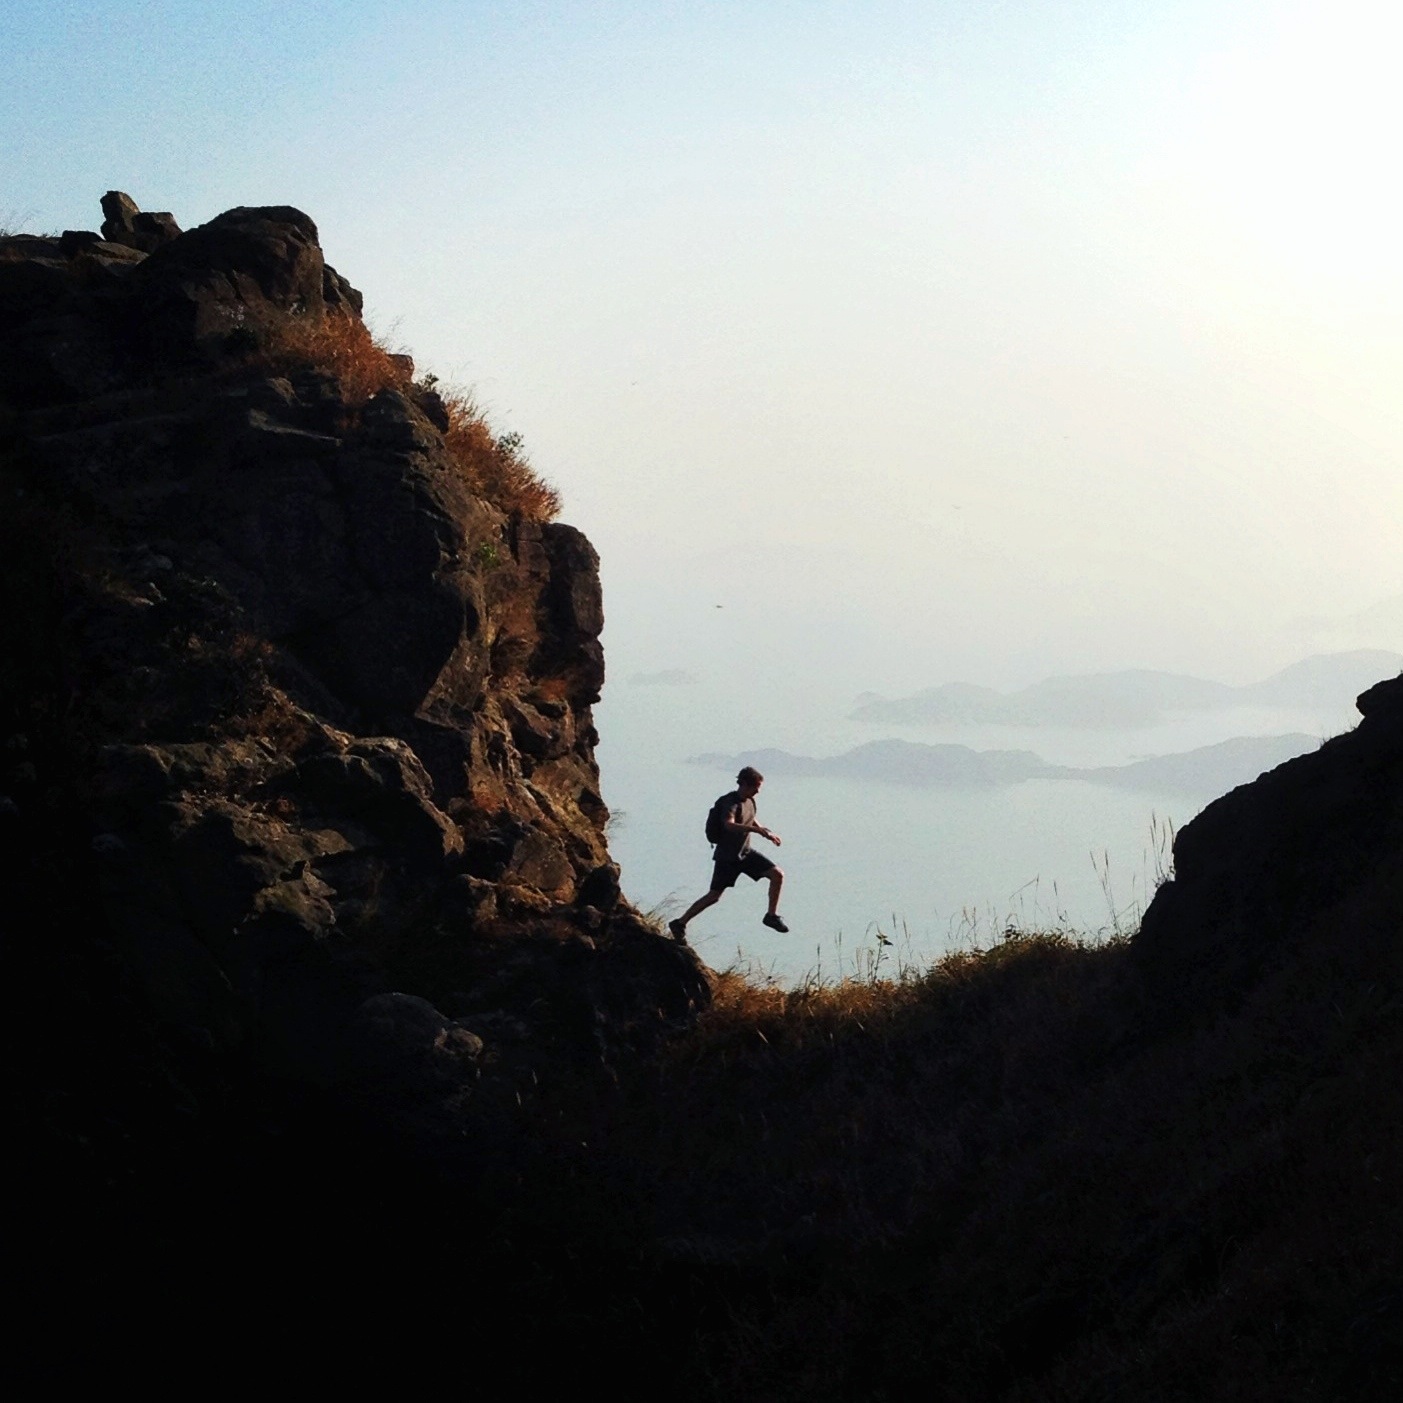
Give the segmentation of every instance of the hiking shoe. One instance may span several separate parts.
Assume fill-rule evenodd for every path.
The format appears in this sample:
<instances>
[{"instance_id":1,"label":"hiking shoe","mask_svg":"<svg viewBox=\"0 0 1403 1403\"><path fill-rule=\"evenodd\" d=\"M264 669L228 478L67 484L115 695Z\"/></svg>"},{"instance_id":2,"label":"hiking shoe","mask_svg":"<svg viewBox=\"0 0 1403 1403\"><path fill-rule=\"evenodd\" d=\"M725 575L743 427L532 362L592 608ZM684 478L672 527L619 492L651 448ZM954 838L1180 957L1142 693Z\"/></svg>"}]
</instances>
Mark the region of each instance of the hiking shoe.
<instances>
[{"instance_id":1,"label":"hiking shoe","mask_svg":"<svg viewBox=\"0 0 1403 1403\"><path fill-rule=\"evenodd\" d=\"M684 923L679 919L674 919L669 924L668 928L673 937L678 943L687 944Z\"/></svg>"},{"instance_id":2,"label":"hiking shoe","mask_svg":"<svg viewBox=\"0 0 1403 1403\"><path fill-rule=\"evenodd\" d=\"M788 933L789 928L782 918L776 914L772 913L763 917L762 923L766 926L782 933Z\"/></svg>"}]
</instances>

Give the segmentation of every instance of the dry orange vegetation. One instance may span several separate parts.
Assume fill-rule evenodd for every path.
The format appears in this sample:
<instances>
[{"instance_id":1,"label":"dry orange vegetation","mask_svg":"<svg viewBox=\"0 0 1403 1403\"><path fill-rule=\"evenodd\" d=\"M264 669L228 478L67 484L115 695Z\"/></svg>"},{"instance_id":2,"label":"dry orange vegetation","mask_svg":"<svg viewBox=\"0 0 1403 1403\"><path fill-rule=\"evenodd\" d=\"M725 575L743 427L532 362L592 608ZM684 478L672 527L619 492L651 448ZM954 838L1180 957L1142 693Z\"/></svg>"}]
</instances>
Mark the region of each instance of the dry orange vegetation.
<instances>
[{"instance_id":1,"label":"dry orange vegetation","mask_svg":"<svg viewBox=\"0 0 1403 1403\"><path fill-rule=\"evenodd\" d=\"M561 504L557 490L538 476L521 455L517 442L511 438L493 437L481 413L467 394L439 391L450 422L445 438L451 457L463 470L468 480L479 493L505 509L535 520L549 520L558 515Z\"/></svg>"},{"instance_id":2,"label":"dry orange vegetation","mask_svg":"<svg viewBox=\"0 0 1403 1403\"><path fill-rule=\"evenodd\" d=\"M260 358L279 370L311 365L335 375L349 406L358 410L383 389L393 389L415 401L435 394L447 416L448 426L443 436L449 455L472 490L505 511L536 520L550 520L558 514L561 505L558 492L531 468L514 436L496 437L470 395L438 386L433 379L415 382L411 358L388 350L359 318L330 312L321 322L292 318L285 320L265 345Z\"/></svg>"},{"instance_id":3,"label":"dry orange vegetation","mask_svg":"<svg viewBox=\"0 0 1403 1403\"><path fill-rule=\"evenodd\" d=\"M407 358L399 359L375 339L366 324L358 318L329 312L320 322L294 316L279 322L275 329L266 334L262 356L279 370L311 365L335 375L348 405L360 409L376 394L387 388L406 393L411 389L412 371Z\"/></svg>"}]
</instances>

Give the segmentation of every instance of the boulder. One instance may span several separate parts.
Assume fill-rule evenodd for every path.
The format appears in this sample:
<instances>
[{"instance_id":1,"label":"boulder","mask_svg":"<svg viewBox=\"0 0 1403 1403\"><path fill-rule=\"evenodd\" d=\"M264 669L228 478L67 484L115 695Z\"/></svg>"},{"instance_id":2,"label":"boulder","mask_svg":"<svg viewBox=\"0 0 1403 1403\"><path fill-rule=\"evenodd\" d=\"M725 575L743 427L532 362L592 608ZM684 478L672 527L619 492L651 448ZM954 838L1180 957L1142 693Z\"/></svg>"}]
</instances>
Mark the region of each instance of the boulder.
<instances>
[{"instance_id":1,"label":"boulder","mask_svg":"<svg viewBox=\"0 0 1403 1403\"><path fill-rule=\"evenodd\" d=\"M408 744L390 737L368 737L355 740L344 752L315 755L303 761L297 774L301 785L313 799L364 826L401 861L416 869L441 867L448 856L463 851L462 832L432 803L430 778Z\"/></svg>"},{"instance_id":2,"label":"boulder","mask_svg":"<svg viewBox=\"0 0 1403 1403\"><path fill-rule=\"evenodd\" d=\"M103 240L136 248L135 218L139 212L139 208L133 199L123 192L114 190L106 192L100 201L104 217L101 232Z\"/></svg>"},{"instance_id":3,"label":"boulder","mask_svg":"<svg viewBox=\"0 0 1403 1403\"><path fill-rule=\"evenodd\" d=\"M103 242L101 235L95 231L81 230L64 230L60 237L60 246L64 254L70 258Z\"/></svg>"},{"instance_id":4,"label":"boulder","mask_svg":"<svg viewBox=\"0 0 1403 1403\"><path fill-rule=\"evenodd\" d=\"M256 349L282 318L295 317L318 322L327 314L326 271L313 220L292 207L237 208L156 247L137 271L129 324L152 359L166 362L199 359L207 361ZM337 292L338 306L349 299Z\"/></svg>"},{"instance_id":5,"label":"boulder","mask_svg":"<svg viewBox=\"0 0 1403 1403\"><path fill-rule=\"evenodd\" d=\"M132 219L132 229L137 242L136 246L148 252L178 237L182 231L170 212L140 212Z\"/></svg>"},{"instance_id":6,"label":"boulder","mask_svg":"<svg viewBox=\"0 0 1403 1403\"><path fill-rule=\"evenodd\" d=\"M101 232L102 239L110 244L119 245L144 253L148 253L179 236L179 226L169 212L143 213L129 195L119 191L109 191L102 198L101 204L104 216Z\"/></svg>"}]
</instances>

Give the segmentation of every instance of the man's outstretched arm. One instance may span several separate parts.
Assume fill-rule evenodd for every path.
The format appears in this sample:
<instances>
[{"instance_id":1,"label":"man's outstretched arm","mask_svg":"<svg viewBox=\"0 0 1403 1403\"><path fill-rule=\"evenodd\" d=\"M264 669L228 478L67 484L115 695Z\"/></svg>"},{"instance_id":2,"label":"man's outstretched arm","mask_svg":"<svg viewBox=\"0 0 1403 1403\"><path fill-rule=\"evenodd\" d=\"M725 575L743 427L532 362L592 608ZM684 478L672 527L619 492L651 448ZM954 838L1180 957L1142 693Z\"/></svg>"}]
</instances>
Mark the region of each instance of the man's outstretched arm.
<instances>
[{"instance_id":1,"label":"man's outstretched arm","mask_svg":"<svg viewBox=\"0 0 1403 1403\"><path fill-rule=\"evenodd\" d=\"M782 845L780 837L771 830L753 821L746 823L740 821L737 817L739 805L729 811L726 817L724 826L729 830L736 833L751 833L762 837L778 846Z\"/></svg>"}]
</instances>

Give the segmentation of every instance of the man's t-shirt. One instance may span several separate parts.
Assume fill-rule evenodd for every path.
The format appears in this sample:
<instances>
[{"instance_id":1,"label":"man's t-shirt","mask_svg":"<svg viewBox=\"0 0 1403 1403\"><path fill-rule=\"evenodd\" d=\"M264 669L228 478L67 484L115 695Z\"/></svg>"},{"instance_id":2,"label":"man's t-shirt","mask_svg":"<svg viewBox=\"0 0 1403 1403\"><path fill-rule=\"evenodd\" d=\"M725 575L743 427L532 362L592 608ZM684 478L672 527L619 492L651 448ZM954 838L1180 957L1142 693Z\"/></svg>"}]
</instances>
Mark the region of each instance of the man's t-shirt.
<instances>
[{"instance_id":1,"label":"man's t-shirt","mask_svg":"<svg viewBox=\"0 0 1403 1403\"><path fill-rule=\"evenodd\" d=\"M739 834L727 830L715 847L714 860L735 860L742 857L751 850L750 835L749 831ZM755 820L756 806L754 797L742 800L738 790L727 796L728 802L725 811L729 817L742 824L751 824Z\"/></svg>"}]
</instances>

